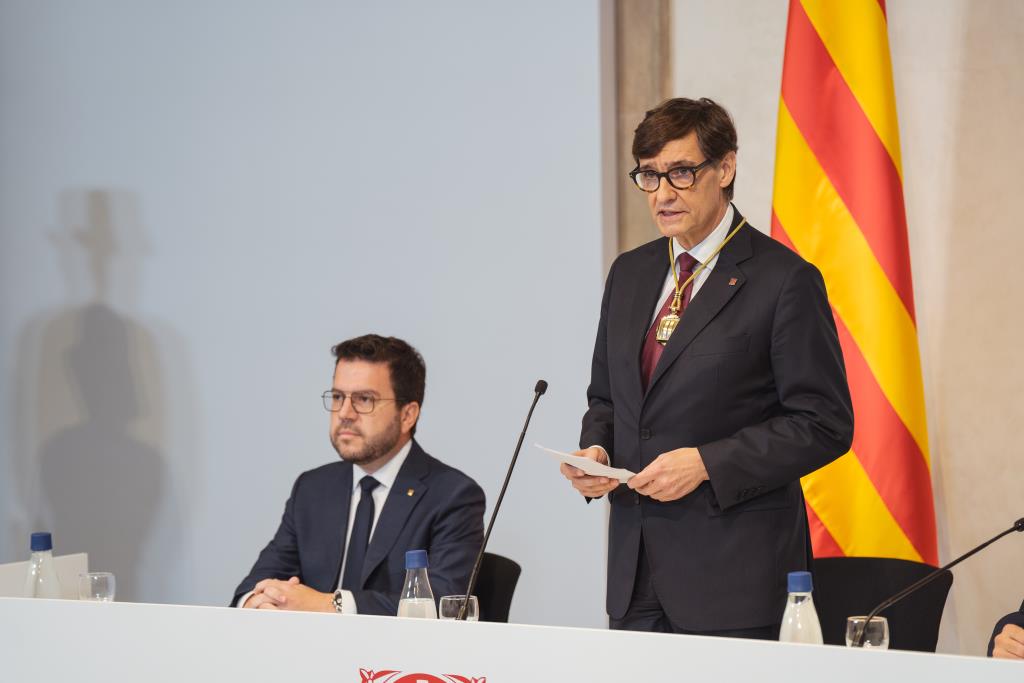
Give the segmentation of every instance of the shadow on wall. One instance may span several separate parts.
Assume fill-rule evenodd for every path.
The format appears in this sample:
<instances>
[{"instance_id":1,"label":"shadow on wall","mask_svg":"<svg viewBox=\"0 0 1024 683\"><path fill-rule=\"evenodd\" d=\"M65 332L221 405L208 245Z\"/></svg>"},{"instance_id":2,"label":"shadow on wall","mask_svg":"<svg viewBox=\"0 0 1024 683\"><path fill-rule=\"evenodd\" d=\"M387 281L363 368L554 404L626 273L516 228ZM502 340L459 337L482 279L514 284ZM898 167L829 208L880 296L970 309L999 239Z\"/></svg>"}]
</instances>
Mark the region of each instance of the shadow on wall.
<instances>
[{"instance_id":1,"label":"shadow on wall","mask_svg":"<svg viewBox=\"0 0 1024 683\"><path fill-rule=\"evenodd\" d=\"M960 110L947 144L951 144L955 192L945 200L949 213L945 293L938 356L938 420L932 452L936 484L943 498L946 528L951 528L949 548L943 548L946 561L1006 527L1022 514L1020 490L1024 482L1019 456L1019 426L1024 420L1024 365L1020 361L1020 340L1024 333L1024 316L1019 300L1019 276L1024 245L1016 199L1020 193L1020 161L1024 156L1024 139L1020 134L1020 122L1024 117L1024 83L1018 75L1024 56L1022 33L1024 6L1014 0L968 4L965 14L958 92L954 96ZM1024 544L1012 536L956 570L953 598L962 654L983 655L995 619L1017 607L1024 596L1020 573Z\"/></svg>"},{"instance_id":2,"label":"shadow on wall","mask_svg":"<svg viewBox=\"0 0 1024 683\"><path fill-rule=\"evenodd\" d=\"M133 194L103 191L67 191L60 196L61 228L50 236L67 283L67 306L33 321L20 336L18 364L18 426L16 476L21 497L13 538L27 539L31 530L48 529L54 533L55 550L60 554L88 551L91 569L113 571L118 578L118 599L137 600L141 560L155 517L165 495L166 463L161 448L164 430L163 397L157 348L147 328L110 304L113 279L118 281L117 294L133 297L141 236Z\"/></svg>"}]
</instances>

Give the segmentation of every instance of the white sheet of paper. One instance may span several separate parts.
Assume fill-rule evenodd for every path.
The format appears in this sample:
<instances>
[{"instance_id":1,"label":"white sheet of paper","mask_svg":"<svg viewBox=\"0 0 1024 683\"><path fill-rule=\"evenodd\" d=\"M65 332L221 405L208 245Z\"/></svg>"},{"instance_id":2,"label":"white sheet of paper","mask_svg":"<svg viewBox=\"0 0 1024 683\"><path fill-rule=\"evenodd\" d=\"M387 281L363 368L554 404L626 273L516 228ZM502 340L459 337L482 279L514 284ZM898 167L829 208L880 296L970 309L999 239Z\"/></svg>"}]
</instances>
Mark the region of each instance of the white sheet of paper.
<instances>
[{"instance_id":1,"label":"white sheet of paper","mask_svg":"<svg viewBox=\"0 0 1024 683\"><path fill-rule=\"evenodd\" d=\"M578 456L548 448L535 443L535 447L547 453L560 461L580 469L589 475L613 478L624 483L636 474L623 468L613 468L582 456Z\"/></svg>"}]
</instances>

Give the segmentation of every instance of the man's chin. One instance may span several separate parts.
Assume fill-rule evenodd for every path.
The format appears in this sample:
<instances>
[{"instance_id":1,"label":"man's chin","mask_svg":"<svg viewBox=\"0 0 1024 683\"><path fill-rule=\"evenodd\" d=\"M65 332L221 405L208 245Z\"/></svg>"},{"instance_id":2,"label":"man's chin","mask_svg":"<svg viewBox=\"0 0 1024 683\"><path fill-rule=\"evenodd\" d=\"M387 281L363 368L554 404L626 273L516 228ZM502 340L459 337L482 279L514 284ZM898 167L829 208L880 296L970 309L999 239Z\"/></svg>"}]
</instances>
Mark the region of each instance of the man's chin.
<instances>
[{"instance_id":1,"label":"man's chin","mask_svg":"<svg viewBox=\"0 0 1024 683\"><path fill-rule=\"evenodd\" d=\"M673 238L677 238L685 234L689 231L690 227L686 221L678 220L667 221L661 220L657 220L656 224L661 234L666 237Z\"/></svg>"},{"instance_id":2,"label":"man's chin","mask_svg":"<svg viewBox=\"0 0 1024 683\"><path fill-rule=\"evenodd\" d=\"M373 454L367 454L366 449L356 449L351 447L351 445L340 445L339 440L332 442L333 447L341 459L346 462L357 464L364 462L369 459L368 456Z\"/></svg>"},{"instance_id":3,"label":"man's chin","mask_svg":"<svg viewBox=\"0 0 1024 683\"><path fill-rule=\"evenodd\" d=\"M346 454L339 451L338 455L342 457L340 458L350 465L364 465L376 459L377 456L371 453L354 453Z\"/></svg>"},{"instance_id":4,"label":"man's chin","mask_svg":"<svg viewBox=\"0 0 1024 683\"><path fill-rule=\"evenodd\" d=\"M375 457L375 454L371 452L343 450L336 447L336 450L340 458L344 461L351 464L361 464L372 461Z\"/></svg>"},{"instance_id":5,"label":"man's chin","mask_svg":"<svg viewBox=\"0 0 1024 683\"><path fill-rule=\"evenodd\" d=\"M358 450L346 448L340 448L335 444L335 449L341 459L346 463L363 466L380 460L386 456L391 452L392 448L383 448L379 446L367 447Z\"/></svg>"}]
</instances>

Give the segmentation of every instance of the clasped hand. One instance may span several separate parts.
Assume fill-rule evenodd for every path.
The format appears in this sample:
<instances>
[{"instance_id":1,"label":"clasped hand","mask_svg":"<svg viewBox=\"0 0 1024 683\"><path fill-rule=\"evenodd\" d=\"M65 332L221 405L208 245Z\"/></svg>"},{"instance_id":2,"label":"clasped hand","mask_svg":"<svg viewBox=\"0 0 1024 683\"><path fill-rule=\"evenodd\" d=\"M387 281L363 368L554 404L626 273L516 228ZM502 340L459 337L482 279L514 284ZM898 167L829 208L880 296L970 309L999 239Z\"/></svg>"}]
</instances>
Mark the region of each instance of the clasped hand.
<instances>
[{"instance_id":1,"label":"clasped hand","mask_svg":"<svg viewBox=\"0 0 1024 683\"><path fill-rule=\"evenodd\" d=\"M698 450L694 448L680 448L661 454L651 463L627 482L627 486L641 494L662 502L677 500L694 491L703 481L708 480L708 474ZM619 481L611 478L588 475L579 469L563 463L560 471L572 484L575 489L585 496L592 498L603 496L619 486ZM591 447L573 453L608 465L607 453L600 447Z\"/></svg>"},{"instance_id":2,"label":"clasped hand","mask_svg":"<svg viewBox=\"0 0 1024 683\"><path fill-rule=\"evenodd\" d=\"M1014 624L1006 624L1001 632L995 637L993 651L993 657L998 658L1013 659L1024 660L1024 629Z\"/></svg>"},{"instance_id":3,"label":"clasped hand","mask_svg":"<svg viewBox=\"0 0 1024 683\"><path fill-rule=\"evenodd\" d=\"M333 612L332 594L322 593L301 583L298 577L292 577L286 581L275 579L265 579L256 584L252 594L242 607L252 609L264 609Z\"/></svg>"}]
</instances>

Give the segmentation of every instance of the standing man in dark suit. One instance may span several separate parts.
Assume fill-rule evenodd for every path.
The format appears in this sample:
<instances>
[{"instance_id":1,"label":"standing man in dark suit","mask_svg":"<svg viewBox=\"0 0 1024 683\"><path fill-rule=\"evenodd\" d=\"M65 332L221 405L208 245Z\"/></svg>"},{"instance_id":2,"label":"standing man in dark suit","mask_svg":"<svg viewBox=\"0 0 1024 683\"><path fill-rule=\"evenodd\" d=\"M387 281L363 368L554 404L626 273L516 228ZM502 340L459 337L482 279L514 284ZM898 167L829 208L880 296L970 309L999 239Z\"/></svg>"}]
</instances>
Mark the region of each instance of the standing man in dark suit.
<instances>
[{"instance_id":1,"label":"standing man in dark suit","mask_svg":"<svg viewBox=\"0 0 1024 683\"><path fill-rule=\"evenodd\" d=\"M248 608L395 615L405 575L405 551L426 548L430 559L429 577L436 596L465 592L475 558L483 539L484 493L472 479L426 454L413 438L425 393L425 364L417 351L400 339L370 334L343 342L332 348L336 361L332 388L323 394L324 407L330 412L330 439L341 460L304 473L296 480L276 534L260 554L252 570L236 589L232 604Z\"/></svg>"},{"instance_id":2,"label":"standing man in dark suit","mask_svg":"<svg viewBox=\"0 0 1024 683\"><path fill-rule=\"evenodd\" d=\"M736 133L729 114L712 100L671 99L648 113L635 132L632 151L637 165L629 176L646 195L653 218L663 237L617 257L609 272L603 298L579 454L638 473L625 485L563 465L562 472L588 499L610 494L607 607L612 628L759 638L777 638L785 601L787 571L807 569L810 543L800 479L849 450L853 429L852 407L837 333L820 272L793 252L751 227L731 204L736 168Z\"/></svg>"}]
</instances>

